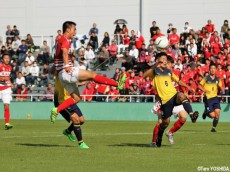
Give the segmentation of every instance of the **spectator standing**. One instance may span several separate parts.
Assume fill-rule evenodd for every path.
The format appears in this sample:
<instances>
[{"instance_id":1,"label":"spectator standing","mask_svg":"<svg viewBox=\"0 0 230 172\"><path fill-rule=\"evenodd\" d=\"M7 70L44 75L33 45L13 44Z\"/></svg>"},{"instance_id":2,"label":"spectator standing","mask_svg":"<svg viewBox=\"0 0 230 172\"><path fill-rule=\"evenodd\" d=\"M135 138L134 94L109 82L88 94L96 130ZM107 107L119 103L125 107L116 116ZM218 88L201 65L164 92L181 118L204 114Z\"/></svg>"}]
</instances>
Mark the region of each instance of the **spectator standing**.
<instances>
[{"instance_id":1,"label":"spectator standing","mask_svg":"<svg viewBox=\"0 0 230 172\"><path fill-rule=\"evenodd\" d=\"M50 60L50 48L47 44L47 41L43 41L43 45L41 46L37 56L38 57L37 59L38 63L48 64Z\"/></svg>"},{"instance_id":2,"label":"spectator standing","mask_svg":"<svg viewBox=\"0 0 230 172\"><path fill-rule=\"evenodd\" d=\"M85 50L84 58L84 62L87 69L88 67L90 69L91 68L90 63L95 57L95 55L91 48L92 47L88 44Z\"/></svg>"},{"instance_id":3,"label":"spectator standing","mask_svg":"<svg viewBox=\"0 0 230 172\"><path fill-rule=\"evenodd\" d=\"M207 25L205 26L205 30L206 29L208 33L213 33L215 31L215 27L213 23L212 25L212 22L209 18Z\"/></svg>"},{"instance_id":4,"label":"spectator standing","mask_svg":"<svg viewBox=\"0 0 230 172\"><path fill-rule=\"evenodd\" d=\"M24 62L27 56L26 54L29 48L26 44L25 40L23 40L22 39L21 44L18 49L19 56L18 59L18 63L20 66L22 62Z\"/></svg>"},{"instance_id":5,"label":"spectator standing","mask_svg":"<svg viewBox=\"0 0 230 172\"><path fill-rule=\"evenodd\" d=\"M156 33L156 29L157 31L158 26L156 26L156 21L153 21L152 23L152 27L150 27L150 38L152 38Z\"/></svg>"},{"instance_id":6,"label":"spectator standing","mask_svg":"<svg viewBox=\"0 0 230 172\"><path fill-rule=\"evenodd\" d=\"M89 35L93 35L91 34L93 33L97 35L99 34L99 29L97 28L97 24L95 23L93 23L93 27L90 29L89 34Z\"/></svg>"},{"instance_id":7,"label":"spectator standing","mask_svg":"<svg viewBox=\"0 0 230 172\"><path fill-rule=\"evenodd\" d=\"M16 25L14 25L12 31L11 30L11 35L13 35L15 37L20 35L20 31L18 30Z\"/></svg>"}]
</instances>

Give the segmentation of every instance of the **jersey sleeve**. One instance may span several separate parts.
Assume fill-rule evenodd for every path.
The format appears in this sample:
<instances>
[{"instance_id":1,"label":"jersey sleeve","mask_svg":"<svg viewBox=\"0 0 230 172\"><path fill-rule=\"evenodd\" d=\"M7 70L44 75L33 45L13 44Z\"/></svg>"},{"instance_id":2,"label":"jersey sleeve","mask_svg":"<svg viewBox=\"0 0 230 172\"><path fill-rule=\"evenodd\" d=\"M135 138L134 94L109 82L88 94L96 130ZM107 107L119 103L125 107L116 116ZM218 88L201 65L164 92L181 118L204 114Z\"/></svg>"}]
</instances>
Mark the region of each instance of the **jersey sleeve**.
<instances>
[{"instance_id":1,"label":"jersey sleeve","mask_svg":"<svg viewBox=\"0 0 230 172\"><path fill-rule=\"evenodd\" d=\"M63 49L64 48L68 50L70 48L69 45L69 41L67 39L63 39L61 43L61 49Z\"/></svg>"},{"instance_id":2,"label":"jersey sleeve","mask_svg":"<svg viewBox=\"0 0 230 172\"><path fill-rule=\"evenodd\" d=\"M199 84L203 86L205 84L206 80L205 76L200 82Z\"/></svg>"},{"instance_id":3,"label":"jersey sleeve","mask_svg":"<svg viewBox=\"0 0 230 172\"><path fill-rule=\"evenodd\" d=\"M172 76L171 76L173 81L178 82L179 82L179 78L172 72Z\"/></svg>"},{"instance_id":4,"label":"jersey sleeve","mask_svg":"<svg viewBox=\"0 0 230 172\"><path fill-rule=\"evenodd\" d=\"M218 87L221 88L222 87L222 83L221 79L218 79Z\"/></svg>"}]
</instances>

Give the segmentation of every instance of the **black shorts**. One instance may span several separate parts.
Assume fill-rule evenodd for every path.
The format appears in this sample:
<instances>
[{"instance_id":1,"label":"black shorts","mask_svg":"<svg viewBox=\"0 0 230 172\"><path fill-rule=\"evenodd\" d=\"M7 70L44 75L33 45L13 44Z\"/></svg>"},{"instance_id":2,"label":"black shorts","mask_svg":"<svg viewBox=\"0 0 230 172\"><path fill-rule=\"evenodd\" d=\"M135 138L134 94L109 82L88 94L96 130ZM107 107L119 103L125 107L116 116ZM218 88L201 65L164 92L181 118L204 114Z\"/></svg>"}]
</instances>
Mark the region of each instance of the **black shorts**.
<instances>
[{"instance_id":1,"label":"black shorts","mask_svg":"<svg viewBox=\"0 0 230 172\"><path fill-rule=\"evenodd\" d=\"M60 111L60 113L66 121L70 122L71 120L70 118L74 112L75 113L80 117L83 116L83 115L79 107L75 104L71 106L64 110ZM54 106L57 107L59 105L58 100L58 95L54 95Z\"/></svg>"},{"instance_id":2,"label":"black shorts","mask_svg":"<svg viewBox=\"0 0 230 172\"><path fill-rule=\"evenodd\" d=\"M162 105L161 104L162 116L161 114L162 119L166 119L170 117L171 117L174 106L178 106L178 104L176 102L177 96L177 92L169 101Z\"/></svg>"},{"instance_id":3,"label":"black shorts","mask_svg":"<svg viewBox=\"0 0 230 172\"><path fill-rule=\"evenodd\" d=\"M206 111L209 113L215 112L213 111L216 109L221 109L220 102L218 97L215 97L208 99L205 97L204 98L204 102Z\"/></svg>"}]
</instances>

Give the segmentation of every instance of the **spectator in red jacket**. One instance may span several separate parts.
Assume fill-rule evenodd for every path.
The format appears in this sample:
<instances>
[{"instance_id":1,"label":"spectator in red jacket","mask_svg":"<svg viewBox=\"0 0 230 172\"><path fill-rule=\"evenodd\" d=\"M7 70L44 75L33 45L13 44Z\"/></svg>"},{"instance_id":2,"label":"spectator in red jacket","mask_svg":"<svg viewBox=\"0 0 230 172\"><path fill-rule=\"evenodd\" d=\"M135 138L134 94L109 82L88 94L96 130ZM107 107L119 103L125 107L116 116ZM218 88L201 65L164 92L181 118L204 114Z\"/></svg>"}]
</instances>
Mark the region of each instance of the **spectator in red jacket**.
<instances>
[{"instance_id":1,"label":"spectator in red jacket","mask_svg":"<svg viewBox=\"0 0 230 172\"><path fill-rule=\"evenodd\" d=\"M222 44L219 40L217 36L214 40L214 41L211 45L211 53L215 56L217 56L219 52L220 52L222 47Z\"/></svg>"},{"instance_id":2,"label":"spectator in red jacket","mask_svg":"<svg viewBox=\"0 0 230 172\"><path fill-rule=\"evenodd\" d=\"M168 38L169 40L169 44L171 45L175 45L173 44L179 43L180 39L180 38L177 33L177 29L176 28L172 28L172 35L171 33Z\"/></svg>"},{"instance_id":3,"label":"spectator in red jacket","mask_svg":"<svg viewBox=\"0 0 230 172\"><path fill-rule=\"evenodd\" d=\"M215 27L213 23L212 25L212 22L209 18L208 23L205 27L205 29L208 31L206 32L213 33L215 31Z\"/></svg>"},{"instance_id":4,"label":"spectator in red jacket","mask_svg":"<svg viewBox=\"0 0 230 172\"><path fill-rule=\"evenodd\" d=\"M209 41L211 45L212 44L217 36L218 40L219 42L220 40L220 36L219 38L218 33L219 32L215 31L214 32L211 36Z\"/></svg>"},{"instance_id":5,"label":"spectator in red jacket","mask_svg":"<svg viewBox=\"0 0 230 172\"><path fill-rule=\"evenodd\" d=\"M18 89L17 94L21 95L19 96L16 97L16 101L26 101L28 98L28 91L24 83L23 85L22 83L21 88L22 89Z\"/></svg>"},{"instance_id":6,"label":"spectator in red jacket","mask_svg":"<svg viewBox=\"0 0 230 172\"><path fill-rule=\"evenodd\" d=\"M82 93L84 95L95 95L95 89L91 83L92 82L88 82L86 85L86 86ZM82 99L86 101L92 101L93 100L93 96L82 96Z\"/></svg>"},{"instance_id":7,"label":"spectator in red jacket","mask_svg":"<svg viewBox=\"0 0 230 172\"><path fill-rule=\"evenodd\" d=\"M136 47L138 50L141 49L142 44L146 41L145 40L143 36L141 35L140 31L137 31L136 38L135 44L136 42Z\"/></svg>"},{"instance_id":8,"label":"spectator in red jacket","mask_svg":"<svg viewBox=\"0 0 230 172\"><path fill-rule=\"evenodd\" d=\"M115 61L117 57L118 50L118 46L116 44L114 40L113 41L112 39L111 44L108 48L108 49L110 56L110 61L111 59L110 64L113 64Z\"/></svg>"},{"instance_id":9,"label":"spectator in red jacket","mask_svg":"<svg viewBox=\"0 0 230 172\"><path fill-rule=\"evenodd\" d=\"M119 98L118 94L119 95L120 95L119 92L116 87L112 86L109 91L108 94L108 95L112 95L109 97L109 102L116 102Z\"/></svg>"}]
</instances>

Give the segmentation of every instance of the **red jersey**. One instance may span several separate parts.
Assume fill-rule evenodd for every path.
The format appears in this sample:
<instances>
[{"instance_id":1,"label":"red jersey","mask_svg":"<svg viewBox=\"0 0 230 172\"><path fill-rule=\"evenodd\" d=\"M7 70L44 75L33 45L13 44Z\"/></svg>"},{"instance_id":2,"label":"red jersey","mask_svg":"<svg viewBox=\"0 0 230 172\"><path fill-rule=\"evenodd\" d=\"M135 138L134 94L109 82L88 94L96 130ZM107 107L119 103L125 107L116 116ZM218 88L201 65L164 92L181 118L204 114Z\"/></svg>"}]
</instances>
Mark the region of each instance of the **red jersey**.
<instances>
[{"instance_id":1,"label":"red jersey","mask_svg":"<svg viewBox=\"0 0 230 172\"><path fill-rule=\"evenodd\" d=\"M7 88L11 87L11 81L9 80L12 69L12 67L10 65L0 64L0 91L3 90L7 89Z\"/></svg>"},{"instance_id":2,"label":"red jersey","mask_svg":"<svg viewBox=\"0 0 230 172\"><path fill-rule=\"evenodd\" d=\"M142 45L144 42L145 41L143 36L138 36L140 37L136 38L136 45L137 49L140 49Z\"/></svg>"},{"instance_id":3,"label":"red jersey","mask_svg":"<svg viewBox=\"0 0 230 172\"><path fill-rule=\"evenodd\" d=\"M214 28L214 24L210 24L209 26L208 23L205 27L206 30L210 33L214 32L215 26Z\"/></svg>"},{"instance_id":4,"label":"red jersey","mask_svg":"<svg viewBox=\"0 0 230 172\"><path fill-rule=\"evenodd\" d=\"M221 69L222 70L217 70L216 72L216 76L220 78L222 81L226 76L225 71Z\"/></svg>"},{"instance_id":5,"label":"red jersey","mask_svg":"<svg viewBox=\"0 0 230 172\"><path fill-rule=\"evenodd\" d=\"M166 36L164 34L160 33L155 35L152 37L153 42L154 41L159 37L162 36Z\"/></svg>"},{"instance_id":6,"label":"red jersey","mask_svg":"<svg viewBox=\"0 0 230 172\"><path fill-rule=\"evenodd\" d=\"M126 37L125 39L124 37L123 43L124 41L124 45L129 45L130 43L130 37Z\"/></svg>"},{"instance_id":7,"label":"red jersey","mask_svg":"<svg viewBox=\"0 0 230 172\"><path fill-rule=\"evenodd\" d=\"M63 69L64 68L63 53L62 49L65 48L69 52L68 54L68 61L70 66L74 66L73 65L71 61L70 51L69 51L71 46L71 41L67 39L65 35L62 35L60 39L58 40L57 45L56 52L54 58L55 62L54 62L56 70L59 71Z\"/></svg>"},{"instance_id":8,"label":"red jersey","mask_svg":"<svg viewBox=\"0 0 230 172\"><path fill-rule=\"evenodd\" d=\"M110 98L114 99L118 97L119 96L114 96L115 95L119 95L119 91L116 89L112 90L110 90L108 94L113 96L109 96L111 97Z\"/></svg>"},{"instance_id":9,"label":"red jersey","mask_svg":"<svg viewBox=\"0 0 230 172\"><path fill-rule=\"evenodd\" d=\"M178 43L180 39L180 37L176 34L170 34L168 40L169 38L169 43L172 45Z\"/></svg>"},{"instance_id":10,"label":"red jersey","mask_svg":"<svg viewBox=\"0 0 230 172\"><path fill-rule=\"evenodd\" d=\"M216 43L217 42L212 43L211 45L213 52L213 53L216 57L221 50L222 46L222 44L220 42Z\"/></svg>"},{"instance_id":11,"label":"red jersey","mask_svg":"<svg viewBox=\"0 0 230 172\"><path fill-rule=\"evenodd\" d=\"M230 71L226 71L225 74L226 74L226 78L228 78L230 75Z\"/></svg>"},{"instance_id":12,"label":"red jersey","mask_svg":"<svg viewBox=\"0 0 230 172\"><path fill-rule=\"evenodd\" d=\"M84 87L86 88L84 89L82 94L85 95L94 95L95 93L94 87L91 86L91 88ZM85 96L85 100L87 101L91 101L93 97L91 96ZM84 97L81 98L84 99Z\"/></svg>"}]
</instances>

